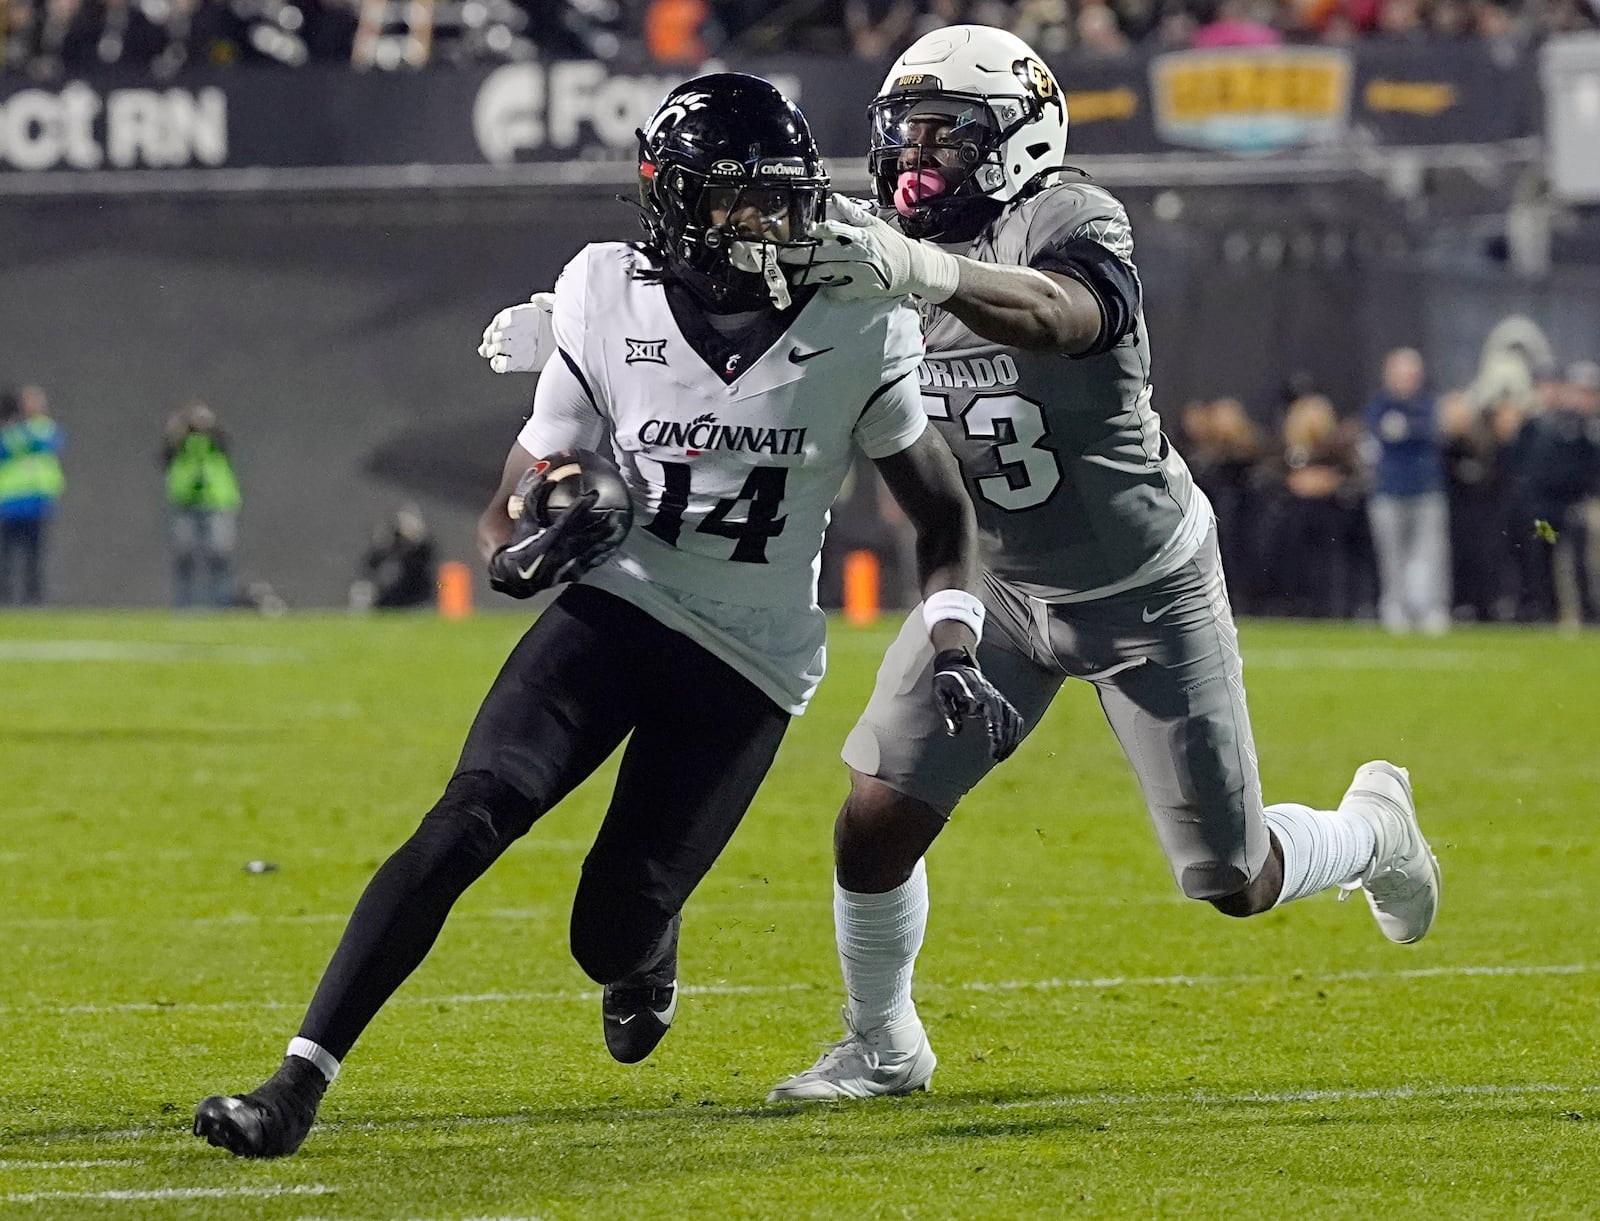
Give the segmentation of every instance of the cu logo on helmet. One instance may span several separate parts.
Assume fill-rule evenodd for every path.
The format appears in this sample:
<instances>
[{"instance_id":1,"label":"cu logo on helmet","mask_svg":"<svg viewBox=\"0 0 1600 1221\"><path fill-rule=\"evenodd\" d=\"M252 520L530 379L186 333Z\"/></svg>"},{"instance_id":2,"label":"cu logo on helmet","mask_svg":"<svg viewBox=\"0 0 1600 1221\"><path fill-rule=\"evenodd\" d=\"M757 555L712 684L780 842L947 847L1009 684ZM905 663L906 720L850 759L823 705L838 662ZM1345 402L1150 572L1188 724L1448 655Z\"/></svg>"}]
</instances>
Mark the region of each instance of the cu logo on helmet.
<instances>
[{"instance_id":1,"label":"cu logo on helmet","mask_svg":"<svg viewBox=\"0 0 1600 1221\"><path fill-rule=\"evenodd\" d=\"M1049 71L1042 62L1030 57L1017 62L1014 66L1015 74L1023 80L1035 97L1042 101L1050 100L1055 97L1057 86Z\"/></svg>"}]
</instances>

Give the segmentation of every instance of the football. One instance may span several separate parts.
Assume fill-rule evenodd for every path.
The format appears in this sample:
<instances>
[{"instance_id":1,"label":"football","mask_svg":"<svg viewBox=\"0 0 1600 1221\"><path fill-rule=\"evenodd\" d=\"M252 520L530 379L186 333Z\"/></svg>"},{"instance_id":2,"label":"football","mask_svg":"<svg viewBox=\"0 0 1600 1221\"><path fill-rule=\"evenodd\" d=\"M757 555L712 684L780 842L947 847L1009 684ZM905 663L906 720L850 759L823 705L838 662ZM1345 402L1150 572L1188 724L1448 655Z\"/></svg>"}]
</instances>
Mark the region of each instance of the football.
<instances>
[{"instance_id":1,"label":"football","mask_svg":"<svg viewBox=\"0 0 1600 1221\"><path fill-rule=\"evenodd\" d=\"M541 528L549 527L585 495L592 492L597 498L587 512L594 517L612 519L614 537L620 541L631 525L633 513L630 493L618 467L607 457L588 450L564 450L540 459L524 473L508 501L507 512L515 520L527 520Z\"/></svg>"}]
</instances>

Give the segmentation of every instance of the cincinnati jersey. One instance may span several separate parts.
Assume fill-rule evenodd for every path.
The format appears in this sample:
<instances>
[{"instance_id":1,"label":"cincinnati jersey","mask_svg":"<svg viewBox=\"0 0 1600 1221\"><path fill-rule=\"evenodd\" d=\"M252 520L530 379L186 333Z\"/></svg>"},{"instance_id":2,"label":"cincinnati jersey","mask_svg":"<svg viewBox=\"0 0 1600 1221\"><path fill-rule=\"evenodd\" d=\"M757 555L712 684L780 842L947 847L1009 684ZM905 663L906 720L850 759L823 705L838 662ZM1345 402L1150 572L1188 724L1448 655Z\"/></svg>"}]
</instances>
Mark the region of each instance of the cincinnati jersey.
<instances>
[{"instance_id":1,"label":"cincinnati jersey","mask_svg":"<svg viewBox=\"0 0 1600 1221\"><path fill-rule=\"evenodd\" d=\"M519 443L537 456L568 445L611 451L631 491L635 525L614 557L584 580L626 598L711 648L791 711L799 711L822 675L824 620L815 603L818 559L830 509L858 448L874 460L902 451L927 427L914 378L924 348L915 311L902 301L844 303L803 292L787 312L766 311L745 331L722 336L678 288L660 283L647 256L630 245L610 243L587 246L564 270L555 287L553 327L563 369L543 376Z\"/></svg>"},{"instance_id":2,"label":"cincinnati jersey","mask_svg":"<svg viewBox=\"0 0 1600 1221\"><path fill-rule=\"evenodd\" d=\"M957 456L977 511L986 568L1026 593L1048 601L1083 601L1142 585L1176 570L1198 549L1211 515L1185 464L1163 435L1151 401L1149 350L1142 311L1131 334L1104 354L1074 359L1056 353L1023 350L984 340L947 312L932 306L925 311L927 355L919 373L925 409ZM1092 184L1066 183L1048 187L1005 211L965 253L979 261L1027 266L1053 246L1077 236L1092 239L1133 268L1131 232L1124 209L1114 197Z\"/></svg>"}]
</instances>

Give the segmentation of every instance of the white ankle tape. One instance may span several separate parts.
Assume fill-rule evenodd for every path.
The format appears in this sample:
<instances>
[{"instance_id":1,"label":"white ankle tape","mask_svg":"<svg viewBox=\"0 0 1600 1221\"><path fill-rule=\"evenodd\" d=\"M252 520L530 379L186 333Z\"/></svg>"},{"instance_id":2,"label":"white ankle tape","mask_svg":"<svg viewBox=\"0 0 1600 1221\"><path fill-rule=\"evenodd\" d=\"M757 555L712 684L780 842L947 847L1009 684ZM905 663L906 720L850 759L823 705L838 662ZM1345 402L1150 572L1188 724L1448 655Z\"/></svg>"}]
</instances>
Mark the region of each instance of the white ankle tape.
<instances>
[{"instance_id":1,"label":"white ankle tape","mask_svg":"<svg viewBox=\"0 0 1600 1221\"><path fill-rule=\"evenodd\" d=\"M337 1076L341 1067L340 1061L315 1042L297 1036L290 1041L285 1054L305 1059L313 1063L322 1073L330 1085Z\"/></svg>"}]
</instances>

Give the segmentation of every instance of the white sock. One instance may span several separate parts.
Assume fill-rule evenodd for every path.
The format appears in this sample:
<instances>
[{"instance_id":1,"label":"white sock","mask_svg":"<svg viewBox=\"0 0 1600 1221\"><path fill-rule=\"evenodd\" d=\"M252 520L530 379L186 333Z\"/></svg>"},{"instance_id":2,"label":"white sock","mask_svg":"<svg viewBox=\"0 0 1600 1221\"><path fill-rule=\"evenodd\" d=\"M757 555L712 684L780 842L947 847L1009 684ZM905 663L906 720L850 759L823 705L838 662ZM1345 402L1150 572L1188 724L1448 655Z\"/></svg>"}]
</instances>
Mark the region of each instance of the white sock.
<instances>
[{"instance_id":1,"label":"white sock","mask_svg":"<svg viewBox=\"0 0 1600 1221\"><path fill-rule=\"evenodd\" d=\"M297 1036L290 1041L286 1054L308 1060L320 1070L329 1084L333 1082L340 1070L340 1061L315 1042Z\"/></svg>"},{"instance_id":2,"label":"white sock","mask_svg":"<svg viewBox=\"0 0 1600 1221\"><path fill-rule=\"evenodd\" d=\"M1376 851L1375 833L1368 822L1356 814L1338 810L1324 811L1291 802L1266 807L1265 820L1283 850L1284 884L1275 906L1320 892L1328 887L1352 881L1369 867Z\"/></svg>"},{"instance_id":3,"label":"white sock","mask_svg":"<svg viewBox=\"0 0 1600 1221\"><path fill-rule=\"evenodd\" d=\"M923 943L928 913L928 896L925 863L919 859L906 883L884 894L851 893L834 881L836 941L849 998L851 1028L865 1032L897 1024L915 1025L916 1011L910 995L915 959Z\"/></svg>"}]
</instances>

